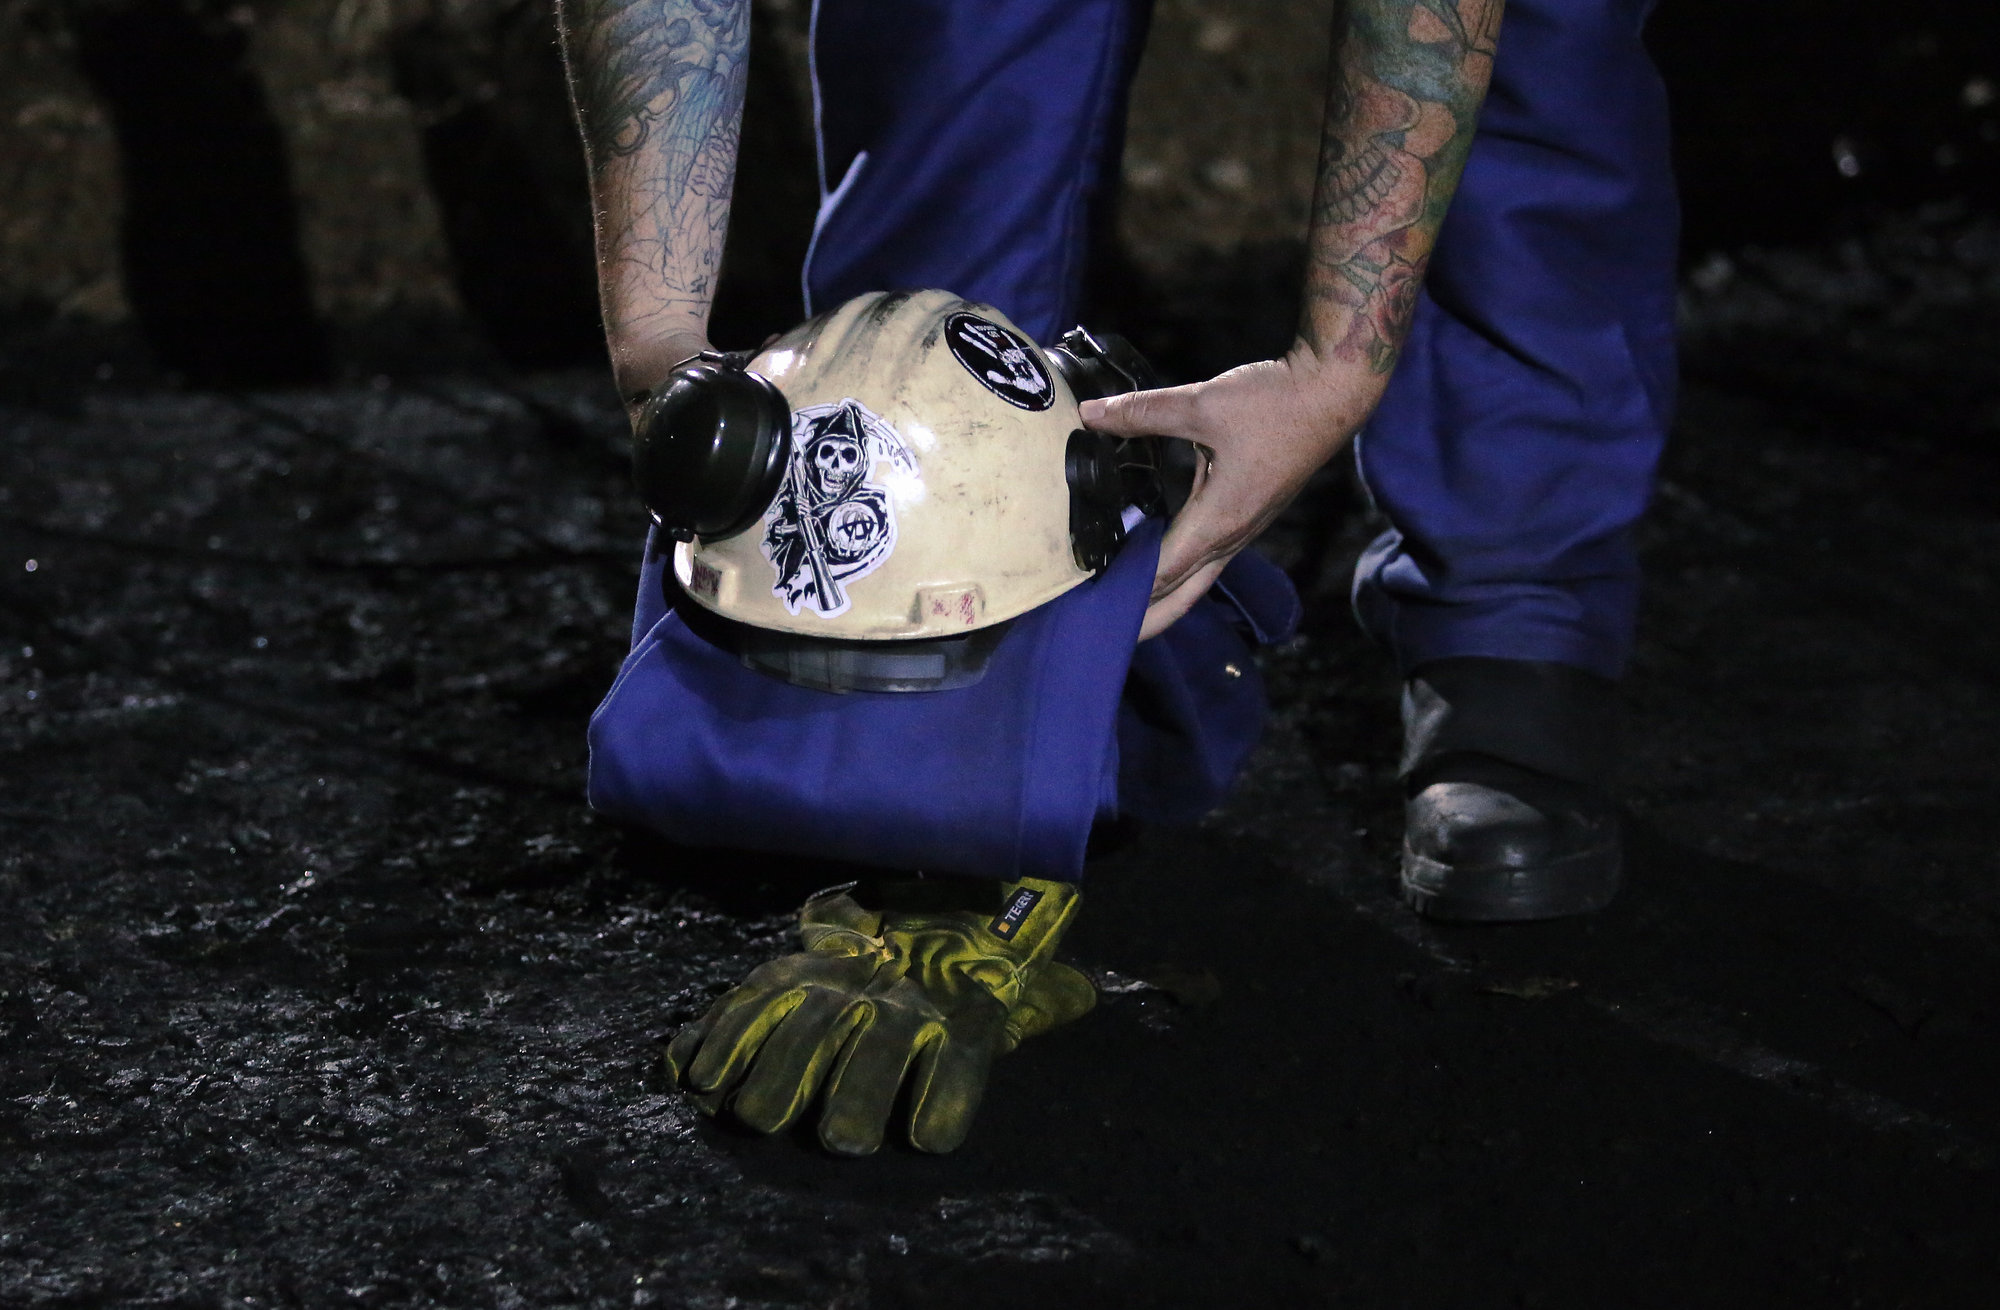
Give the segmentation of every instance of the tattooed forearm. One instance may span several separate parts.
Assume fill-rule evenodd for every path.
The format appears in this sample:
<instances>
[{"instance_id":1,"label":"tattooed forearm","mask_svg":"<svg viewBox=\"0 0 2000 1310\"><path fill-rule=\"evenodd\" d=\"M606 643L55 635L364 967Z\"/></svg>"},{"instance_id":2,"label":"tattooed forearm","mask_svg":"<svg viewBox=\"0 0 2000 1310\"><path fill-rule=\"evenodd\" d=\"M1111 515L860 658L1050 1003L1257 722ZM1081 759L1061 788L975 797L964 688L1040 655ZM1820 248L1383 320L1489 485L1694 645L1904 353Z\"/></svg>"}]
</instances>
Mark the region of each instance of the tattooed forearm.
<instances>
[{"instance_id":1,"label":"tattooed forearm","mask_svg":"<svg viewBox=\"0 0 2000 1310\"><path fill-rule=\"evenodd\" d=\"M559 19L574 105L589 163L596 216L600 283L608 331L616 354L623 339L682 332L704 333L722 251L737 153L749 41L749 0L560 0Z\"/></svg>"},{"instance_id":2,"label":"tattooed forearm","mask_svg":"<svg viewBox=\"0 0 2000 1310\"><path fill-rule=\"evenodd\" d=\"M1491 68L1504 0L1348 0L1327 108L1310 234L1307 297L1300 334L1317 354L1388 373L1408 332L1427 259L1464 165Z\"/></svg>"}]
</instances>

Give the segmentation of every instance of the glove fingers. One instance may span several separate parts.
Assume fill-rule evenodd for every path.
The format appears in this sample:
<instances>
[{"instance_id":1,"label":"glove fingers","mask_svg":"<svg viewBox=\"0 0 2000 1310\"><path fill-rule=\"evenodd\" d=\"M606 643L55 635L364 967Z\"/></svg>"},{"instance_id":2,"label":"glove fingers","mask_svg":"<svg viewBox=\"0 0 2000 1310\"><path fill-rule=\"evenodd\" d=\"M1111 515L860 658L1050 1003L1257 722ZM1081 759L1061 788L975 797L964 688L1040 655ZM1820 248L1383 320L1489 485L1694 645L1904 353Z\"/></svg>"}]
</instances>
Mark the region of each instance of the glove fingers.
<instances>
[{"instance_id":1,"label":"glove fingers","mask_svg":"<svg viewBox=\"0 0 2000 1310\"><path fill-rule=\"evenodd\" d=\"M964 1142L984 1094L991 1063L1005 1041L1005 1009L996 1002L973 1007L950 1020L941 1039L927 1046L918 1056L913 1083L910 1135L912 1144L921 1150L936 1153L949 1152Z\"/></svg>"},{"instance_id":2,"label":"glove fingers","mask_svg":"<svg viewBox=\"0 0 2000 1310\"><path fill-rule=\"evenodd\" d=\"M666 1072L670 1081L677 1083L681 1081L703 1043L711 1025L710 1016L705 1016L684 1026L673 1038L667 1047L663 1056Z\"/></svg>"},{"instance_id":3,"label":"glove fingers","mask_svg":"<svg viewBox=\"0 0 2000 1310\"><path fill-rule=\"evenodd\" d=\"M772 1030L805 998L803 986L772 992L751 989L747 985L724 997L707 1019L708 1031L686 1072L684 1085L699 1093L722 1091L738 1080Z\"/></svg>"},{"instance_id":4,"label":"glove fingers","mask_svg":"<svg viewBox=\"0 0 2000 1310\"><path fill-rule=\"evenodd\" d=\"M760 965L738 986L723 996L703 1019L708 1032L684 1076L685 1085L697 1092L721 1091L740 1078L766 1037L815 985L838 991L858 991L876 971L874 961L849 957L826 958L801 953Z\"/></svg>"},{"instance_id":5,"label":"glove fingers","mask_svg":"<svg viewBox=\"0 0 2000 1310\"><path fill-rule=\"evenodd\" d=\"M682 1083L688 1078L688 1070L711 1029L714 1019L714 1010L686 1026L672 1039L663 1056L668 1076L673 1082ZM716 1091L692 1093L692 1098L701 1111L712 1116L719 1112L727 1094L726 1087Z\"/></svg>"},{"instance_id":6,"label":"glove fingers","mask_svg":"<svg viewBox=\"0 0 2000 1310\"><path fill-rule=\"evenodd\" d=\"M795 1121L810 1103L828 1066L863 1015L863 1007L848 993L824 989L811 990L764 1041L731 1105L732 1115L749 1128L768 1133L778 1132Z\"/></svg>"},{"instance_id":7,"label":"glove fingers","mask_svg":"<svg viewBox=\"0 0 2000 1310\"><path fill-rule=\"evenodd\" d=\"M819 1140L828 1151L845 1156L870 1155L881 1147L899 1090L926 1026L921 1018L905 1009L871 1005L861 1026L848 1043L827 1082L825 1105L819 1125Z\"/></svg>"},{"instance_id":8,"label":"glove fingers","mask_svg":"<svg viewBox=\"0 0 2000 1310\"><path fill-rule=\"evenodd\" d=\"M1080 1018L1094 1008L1097 998L1095 987L1085 975L1065 963L1050 961L1043 965L1026 987L1020 1000L1012 1010L1009 1023L1011 1039L1006 1046L1009 1050L1023 1040Z\"/></svg>"},{"instance_id":9,"label":"glove fingers","mask_svg":"<svg viewBox=\"0 0 2000 1310\"><path fill-rule=\"evenodd\" d=\"M725 1087L706 1092L690 1092L689 1097L703 1114L713 1117L720 1115L729 1097L729 1088Z\"/></svg>"}]
</instances>

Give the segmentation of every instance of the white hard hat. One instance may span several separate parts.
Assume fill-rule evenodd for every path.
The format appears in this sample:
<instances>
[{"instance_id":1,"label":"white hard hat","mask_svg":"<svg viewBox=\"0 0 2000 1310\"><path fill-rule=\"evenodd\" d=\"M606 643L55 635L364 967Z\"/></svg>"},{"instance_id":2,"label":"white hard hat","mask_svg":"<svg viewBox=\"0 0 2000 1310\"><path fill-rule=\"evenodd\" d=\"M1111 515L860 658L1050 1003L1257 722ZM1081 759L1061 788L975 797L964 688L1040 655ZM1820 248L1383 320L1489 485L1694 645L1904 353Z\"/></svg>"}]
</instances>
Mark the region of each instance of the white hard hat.
<instances>
[{"instance_id":1,"label":"white hard hat","mask_svg":"<svg viewBox=\"0 0 2000 1310\"><path fill-rule=\"evenodd\" d=\"M682 367L650 399L639 424L634 473L654 515L678 540L673 569L685 596L732 625L804 641L751 640L763 652L806 652L806 671L788 654L776 672L811 685L841 686L819 656L858 643L898 643L877 653L921 657L927 644L985 632L1066 592L1105 567L1123 535L1122 514L1159 482L1147 443L1118 443L1082 428L1077 395L1106 394L1146 383L1142 362L1120 341L1112 348L1079 329L1045 352L995 310L940 291L864 294L780 337L747 361L709 355Z\"/></svg>"}]
</instances>

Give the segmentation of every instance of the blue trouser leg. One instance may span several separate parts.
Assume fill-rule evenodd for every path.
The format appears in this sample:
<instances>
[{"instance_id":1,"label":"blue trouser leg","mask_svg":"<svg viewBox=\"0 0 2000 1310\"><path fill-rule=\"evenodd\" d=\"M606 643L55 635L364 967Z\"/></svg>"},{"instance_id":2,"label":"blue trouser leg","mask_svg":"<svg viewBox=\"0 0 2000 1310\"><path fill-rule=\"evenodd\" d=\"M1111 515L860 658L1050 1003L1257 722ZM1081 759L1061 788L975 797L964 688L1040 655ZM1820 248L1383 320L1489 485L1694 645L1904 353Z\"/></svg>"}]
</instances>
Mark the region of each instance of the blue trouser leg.
<instances>
[{"instance_id":1,"label":"blue trouser leg","mask_svg":"<svg viewBox=\"0 0 2000 1310\"><path fill-rule=\"evenodd\" d=\"M807 306L816 313L866 291L939 287L998 307L1029 335L1046 343L1075 323L1097 201L1111 184L1122 142L1125 99L1150 11L1150 0L818 0L812 25L823 200L805 275ZM1217 598L1132 653L1106 776L1105 808L1152 819L1192 820L1216 803L1257 738L1263 699L1248 643L1284 638L1296 621L1297 597L1273 567L1247 552L1219 585ZM1018 689L1025 700L1039 703L1060 689L1047 680ZM1108 606L1083 609L1085 626L1124 621ZM995 760L996 777L1022 767L1021 761Z\"/></svg>"},{"instance_id":2,"label":"blue trouser leg","mask_svg":"<svg viewBox=\"0 0 2000 1310\"><path fill-rule=\"evenodd\" d=\"M1434 660L1466 656L1558 662L1616 678L1629 655L1640 580L1630 530L1645 507L1671 415L1675 382L1674 267L1677 226L1663 89L1639 38L1651 0L1508 0L1490 92L1464 178L1439 238L1411 336L1381 407L1358 442L1364 481L1393 527L1373 544L1356 571L1355 606L1364 628L1389 646L1406 671Z\"/></svg>"},{"instance_id":3,"label":"blue trouser leg","mask_svg":"<svg viewBox=\"0 0 2000 1310\"><path fill-rule=\"evenodd\" d=\"M1074 324L1093 208L1119 151L1125 101L1149 0L818 0L813 15L813 61L823 200L804 277L808 309L818 313L862 292L937 287L998 307L1030 336L1046 342Z\"/></svg>"}]
</instances>

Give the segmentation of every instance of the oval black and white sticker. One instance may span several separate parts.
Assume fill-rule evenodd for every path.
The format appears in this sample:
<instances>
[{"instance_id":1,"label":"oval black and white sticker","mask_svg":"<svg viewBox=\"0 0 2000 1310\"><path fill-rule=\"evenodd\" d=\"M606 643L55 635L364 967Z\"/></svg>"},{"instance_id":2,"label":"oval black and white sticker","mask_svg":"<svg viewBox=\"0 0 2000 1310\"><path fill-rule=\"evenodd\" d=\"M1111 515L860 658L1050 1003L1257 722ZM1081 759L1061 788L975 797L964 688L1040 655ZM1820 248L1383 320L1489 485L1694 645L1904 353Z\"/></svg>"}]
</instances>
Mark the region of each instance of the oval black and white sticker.
<instances>
[{"instance_id":1,"label":"oval black and white sticker","mask_svg":"<svg viewBox=\"0 0 2000 1310\"><path fill-rule=\"evenodd\" d=\"M1047 410L1053 404L1055 392L1050 374L1033 346L1026 339L999 324L969 313L954 313L945 323L944 336L954 356L982 385L1011 405L1031 411Z\"/></svg>"}]
</instances>

